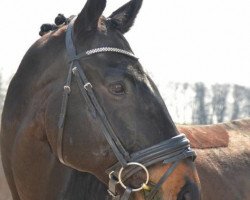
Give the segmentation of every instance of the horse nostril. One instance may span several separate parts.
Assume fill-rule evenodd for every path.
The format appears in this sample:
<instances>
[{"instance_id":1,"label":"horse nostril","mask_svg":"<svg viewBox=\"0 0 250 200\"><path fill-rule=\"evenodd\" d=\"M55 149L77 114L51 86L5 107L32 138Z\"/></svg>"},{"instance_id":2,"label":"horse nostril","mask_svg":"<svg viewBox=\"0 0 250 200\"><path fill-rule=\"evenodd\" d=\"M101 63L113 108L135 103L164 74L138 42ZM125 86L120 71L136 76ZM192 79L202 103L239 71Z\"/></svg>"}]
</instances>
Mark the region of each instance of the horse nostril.
<instances>
[{"instance_id":1,"label":"horse nostril","mask_svg":"<svg viewBox=\"0 0 250 200\"><path fill-rule=\"evenodd\" d=\"M192 200L191 197L191 193L189 192L185 192L187 193L184 193L182 198L180 199L183 200Z\"/></svg>"},{"instance_id":2,"label":"horse nostril","mask_svg":"<svg viewBox=\"0 0 250 200\"><path fill-rule=\"evenodd\" d=\"M200 193L198 188L196 184L188 181L186 184L181 190L178 195L177 200L200 200Z\"/></svg>"},{"instance_id":3,"label":"horse nostril","mask_svg":"<svg viewBox=\"0 0 250 200\"><path fill-rule=\"evenodd\" d=\"M192 196L190 191L186 190L182 190L178 195L178 196L177 200L192 200Z\"/></svg>"}]
</instances>

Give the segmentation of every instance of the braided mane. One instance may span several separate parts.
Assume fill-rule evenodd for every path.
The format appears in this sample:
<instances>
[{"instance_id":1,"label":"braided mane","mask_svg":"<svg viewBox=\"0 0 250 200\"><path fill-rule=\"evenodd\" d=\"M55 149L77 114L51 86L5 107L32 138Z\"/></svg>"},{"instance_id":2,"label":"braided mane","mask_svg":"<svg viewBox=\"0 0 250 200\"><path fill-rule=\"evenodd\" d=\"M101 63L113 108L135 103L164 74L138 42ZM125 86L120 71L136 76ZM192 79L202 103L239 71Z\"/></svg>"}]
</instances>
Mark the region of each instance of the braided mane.
<instances>
[{"instance_id":1,"label":"braided mane","mask_svg":"<svg viewBox=\"0 0 250 200\"><path fill-rule=\"evenodd\" d=\"M41 26L40 29L39 35L42 36L46 34L51 31L57 30L58 29L64 25L68 24L73 18L75 16L69 16L71 17L67 18L62 14L58 14L54 21L54 24L46 23Z\"/></svg>"}]
</instances>

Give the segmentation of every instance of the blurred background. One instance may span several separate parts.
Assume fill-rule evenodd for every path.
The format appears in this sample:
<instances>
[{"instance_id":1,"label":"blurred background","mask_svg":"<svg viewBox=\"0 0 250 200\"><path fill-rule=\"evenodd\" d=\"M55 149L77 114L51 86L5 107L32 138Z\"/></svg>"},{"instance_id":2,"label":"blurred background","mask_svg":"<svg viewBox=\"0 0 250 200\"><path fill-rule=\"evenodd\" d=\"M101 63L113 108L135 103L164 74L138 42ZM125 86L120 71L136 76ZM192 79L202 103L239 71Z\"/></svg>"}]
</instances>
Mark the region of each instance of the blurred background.
<instances>
[{"instance_id":1,"label":"blurred background","mask_svg":"<svg viewBox=\"0 0 250 200\"><path fill-rule=\"evenodd\" d=\"M183 124L210 124L248 117L250 116L250 82L249 78L250 70L250 1L246 0L237 1L231 0L218 0L202 1L198 0L158 1L145 0L134 26L126 36L134 52L139 57L144 68L156 83L175 122ZM58 1L49 0L37 1L23 0L19 1L13 0L0 0L0 16L1 20L0 33L0 51L1 55L0 64L0 114L8 85L27 49L38 39L40 26L44 23L52 23L59 12L67 16L79 13L84 5L85 0L68 1L64 0ZM11 200L5 181L0 163L0 200ZM108 16L116 9L128 1L124 0L108 0L104 15Z\"/></svg>"}]
</instances>

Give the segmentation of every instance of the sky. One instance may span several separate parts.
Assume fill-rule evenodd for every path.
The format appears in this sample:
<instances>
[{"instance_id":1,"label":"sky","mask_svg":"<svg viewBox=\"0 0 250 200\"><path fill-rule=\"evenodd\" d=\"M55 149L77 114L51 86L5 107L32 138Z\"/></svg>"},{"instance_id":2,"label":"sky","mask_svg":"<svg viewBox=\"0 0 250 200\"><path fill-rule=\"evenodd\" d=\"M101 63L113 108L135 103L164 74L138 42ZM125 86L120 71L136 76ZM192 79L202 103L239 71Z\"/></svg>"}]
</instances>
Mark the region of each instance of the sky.
<instances>
[{"instance_id":1,"label":"sky","mask_svg":"<svg viewBox=\"0 0 250 200\"><path fill-rule=\"evenodd\" d=\"M163 87L165 83L169 81L186 82L204 82L208 84L221 83L229 83L250 86L250 1L248 0L178 0L160 0L156 1L144 0L142 8L136 20L134 27L125 35L137 57L139 58L146 71L150 74L157 84ZM54 0L30 1L32 0L1 0L0 5L0 16L1 20L0 33L0 70L3 74L6 83L17 69L20 62L25 53L28 49L39 37L39 28L44 23L52 23L59 12L68 16L79 13L85 4L85 0L74 0L69 1L63 0L58 1ZM107 16L128 1L122 0L108 0L106 9L103 15Z\"/></svg>"}]
</instances>

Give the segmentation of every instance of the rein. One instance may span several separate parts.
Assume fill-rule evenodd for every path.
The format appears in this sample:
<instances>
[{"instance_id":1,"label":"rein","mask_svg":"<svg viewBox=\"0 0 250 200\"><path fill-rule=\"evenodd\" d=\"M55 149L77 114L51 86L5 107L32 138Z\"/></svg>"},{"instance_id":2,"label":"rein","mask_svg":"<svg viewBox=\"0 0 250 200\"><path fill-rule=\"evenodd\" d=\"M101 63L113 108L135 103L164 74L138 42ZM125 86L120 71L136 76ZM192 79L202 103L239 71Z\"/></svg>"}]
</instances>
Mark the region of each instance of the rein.
<instances>
[{"instance_id":1,"label":"rein","mask_svg":"<svg viewBox=\"0 0 250 200\"><path fill-rule=\"evenodd\" d=\"M128 200L130 197L132 192L136 192L146 188L149 180L149 175L147 167L159 162L168 163L173 163L171 166L161 178L151 191L147 197L148 200L152 200L162 185L167 179L183 159L190 157L194 160L196 155L194 151L190 147L189 141L184 134L181 134L140 151L130 154L125 149L116 135L105 113L99 103L95 95L92 85L88 80L80 64L79 59L82 59L94 54L109 52L117 53L137 59L133 53L125 50L111 47L103 47L94 49L78 54L74 45L72 37L73 37L73 30L74 20L72 20L68 26L66 34L66 47L69 59L69 69L67 79L64 88L63 96L60 115L58 125L59 130L57 142L57 152L59 160L62 164L67 165L63 158L63 144L62 146L64 128L68 99L71 91L70 86L71 86L72 74L75 76L81 94L84 98L90 112L93 118L97 118L100 120L102 127L102 131L106 139L113 151L118 161L116 164L106 171L109 176L109 187L108 191L114 200ZM140 188L131 188L125 185L123 182L142 169L147 173L146 182L142 184ZM117 185L121 185L125 190L124 194L118 194L117 189Z\"/></svg>"}]
</instances>

